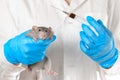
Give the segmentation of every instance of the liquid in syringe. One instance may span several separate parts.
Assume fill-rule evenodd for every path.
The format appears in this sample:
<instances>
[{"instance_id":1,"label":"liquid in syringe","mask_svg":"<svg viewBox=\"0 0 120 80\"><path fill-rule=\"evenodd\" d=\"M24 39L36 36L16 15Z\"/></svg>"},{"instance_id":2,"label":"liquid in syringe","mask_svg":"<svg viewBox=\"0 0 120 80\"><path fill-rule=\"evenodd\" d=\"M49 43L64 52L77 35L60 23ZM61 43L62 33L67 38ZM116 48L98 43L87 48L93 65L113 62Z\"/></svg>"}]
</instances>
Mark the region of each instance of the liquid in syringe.
<instances>
[{"instance_id":1,"label":"liquid in syringe","mask_svg":"<svg viewBox=\"0 0 120 80\"><path fill-rule=\"evenodd\" d=\"M74 13L68 13L64 11L62 12L66 14L69 16L69 17L77 21L78 22L83 23L84 22L85 24L86 20L85 19L79 16Z\"/></svg>"}]
</instances>

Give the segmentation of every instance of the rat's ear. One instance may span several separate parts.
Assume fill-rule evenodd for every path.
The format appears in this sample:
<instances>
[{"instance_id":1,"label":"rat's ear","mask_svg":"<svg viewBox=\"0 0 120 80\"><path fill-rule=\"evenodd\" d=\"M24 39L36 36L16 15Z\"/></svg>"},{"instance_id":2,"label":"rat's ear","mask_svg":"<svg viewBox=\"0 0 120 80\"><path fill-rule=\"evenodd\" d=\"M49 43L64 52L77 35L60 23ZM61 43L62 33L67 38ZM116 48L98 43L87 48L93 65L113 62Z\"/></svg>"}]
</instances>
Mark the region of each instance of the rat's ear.
<instances>
[{"instance_id":1,"label":"rat's ear","mask_svg":"<svg viewBox=\"0 0 120 80\"><path fill-rule=\"evenodd\" d=\"M47 28L51 31L52 31L52 28L51 27Z\"/></svg>"},{"instance_id":2,"label":"rat's ear","mask_svg":"<svg viewBox=\"0 0 120 80\"><path fill-rule=\"evenodd\" d=\"M38 27L34 25L32 28L32 30L36 30Z\"/></svg>"}]
</instances>

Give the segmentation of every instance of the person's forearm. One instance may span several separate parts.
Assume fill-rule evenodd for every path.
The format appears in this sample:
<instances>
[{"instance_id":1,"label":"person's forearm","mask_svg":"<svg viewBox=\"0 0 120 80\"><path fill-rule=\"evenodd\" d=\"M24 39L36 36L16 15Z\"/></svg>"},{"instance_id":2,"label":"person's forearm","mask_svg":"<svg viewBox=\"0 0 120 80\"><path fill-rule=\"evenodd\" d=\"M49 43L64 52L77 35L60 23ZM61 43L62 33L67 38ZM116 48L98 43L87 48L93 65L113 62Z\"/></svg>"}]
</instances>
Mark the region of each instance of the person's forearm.
<instances>
[{"instance_id":1,"label":"person's forearm","mask_svg":"<svg viewBox=\"0 0 120 80\"><path fill-rule=\"evenodd\" d=\"M14 65L8 62L4 56L3 52L3 48L1 44L0 53L0 72L1 70L0 75L2 75L0 78L0 80L4 80L2 79L7 80L16 80L16 76L19 75L20 72L24 70L24 68L23 67Z\"/></svg>"}]
</instances>

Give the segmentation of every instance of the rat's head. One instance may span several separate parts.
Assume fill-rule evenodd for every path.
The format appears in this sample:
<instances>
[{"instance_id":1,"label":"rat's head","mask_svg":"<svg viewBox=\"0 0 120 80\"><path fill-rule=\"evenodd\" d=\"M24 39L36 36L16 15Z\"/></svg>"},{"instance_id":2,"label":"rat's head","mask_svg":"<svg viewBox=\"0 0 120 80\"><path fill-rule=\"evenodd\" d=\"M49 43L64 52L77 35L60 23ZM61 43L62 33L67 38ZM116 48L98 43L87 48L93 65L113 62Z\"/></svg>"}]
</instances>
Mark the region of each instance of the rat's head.
<instances>
[{"instance_id":1,"label":"rat's head","mask_svg":"<svg viewBox=\"0 0 120 80\"><path fill-rule=\"evenodd\" d=\"M34 30L37 35L39 39L44 39L42 40L50 38L51 33L53 33L52 30L52 28L50 26L49 28L45 27L41 27L33 26L32 30Z\"/></svg>"}]
</instances>

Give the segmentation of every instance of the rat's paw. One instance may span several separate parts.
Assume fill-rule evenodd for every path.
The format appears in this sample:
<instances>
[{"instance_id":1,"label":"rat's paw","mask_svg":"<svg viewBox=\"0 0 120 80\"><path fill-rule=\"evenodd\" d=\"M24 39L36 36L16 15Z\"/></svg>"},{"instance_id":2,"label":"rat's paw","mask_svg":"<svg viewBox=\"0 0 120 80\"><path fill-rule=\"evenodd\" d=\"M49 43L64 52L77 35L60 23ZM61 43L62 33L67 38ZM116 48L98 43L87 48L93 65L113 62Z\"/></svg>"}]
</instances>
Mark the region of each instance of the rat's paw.
<instances>
[{"instance_id":1,"label":"rat's paw","mask_svg":"<svg viewBox=\"0 0 120 80\"><path fill-rule=\"evenodd\" d=\"M57 72L50 70L51 71L46 71L47 76L48 75L57 76L59 74Z\"/></svg>"}]
</instances>

